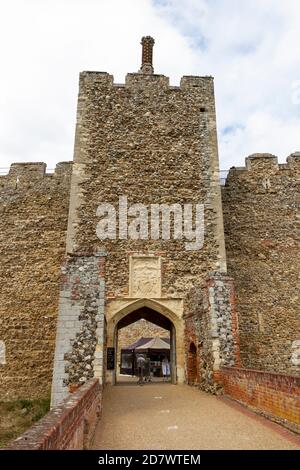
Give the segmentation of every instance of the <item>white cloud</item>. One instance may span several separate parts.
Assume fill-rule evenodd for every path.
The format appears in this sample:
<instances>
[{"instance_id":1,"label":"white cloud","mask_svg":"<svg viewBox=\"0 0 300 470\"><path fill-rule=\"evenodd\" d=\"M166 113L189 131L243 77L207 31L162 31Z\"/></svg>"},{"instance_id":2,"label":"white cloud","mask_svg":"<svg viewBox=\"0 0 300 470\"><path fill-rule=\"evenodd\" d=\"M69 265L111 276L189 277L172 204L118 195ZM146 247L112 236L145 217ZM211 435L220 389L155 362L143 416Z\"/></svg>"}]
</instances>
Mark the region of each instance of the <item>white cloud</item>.
<instances>
[{"instance_id":1,"label":"white cloud","mask_svg":"<svg viewBox=\"0 0 300 470\"><path fill-rule=\"evenodd\" d=\"M295 142L299 141L299 120L295 119L291 119L287 122L280 118L261 111L250 114L243 128L236 128L230 133L222 136L222 149L224 154L230 155L241 155L246 156L253 153L259 153L261 152L287 156L293 150L289 150L290 146L290 142ZM231 166L239 166L244 164L243 160L235 160L231 158ZM285 139L287 135L289 142ZM281 160L286 161L285 158Z\"/></svg>"},{"instance_id":2,"label":"white cloud","mask_svg":"<svg viewBox=\"0 0 300 470\"><path fill-rule=\"evenodd\" d=\"M11 0L0 5L1 70L0 77L0 168L17 161L44 161L52 168L57 161L72 160L79 72L83 70L102 70L113 74L116 82L123 82L126 72L137 71L140 65L140 37L149 33L156 38L154 59L155 71L170 76L172 83L177 84L181 76L190 74L215 76L221 164L223 168L244 163L244 157L254 152L265 151L279 155L282 161L290 153L299 149L300 111L297 88L300 75L298 28L300 17L300 5L298 0L250 0L103 0Z\"/></svg>"},{"instance_id":3,"label":"white cloud","mask_svg":"<svg viewBox=\"0 0 300 470\"><path fill-rule=\"evenodd\" d=\"M0 167L7 167L11 162L24 161L44 161L52 168L57 161L72 160L78 85L78 73L83 70L102 70L113 74L116 82L124 82L126 73L137 71L140 66L140 39L145 34L152 34L157 38L156 55L156 69L163 73L166 68L174 81L179 79L179 73L168 48L171 42L182 58L182 68L189 69L193 58L193 52L189 50L184 38L167 21L160 18L153 7L150 0L131 0L127 2L116 0L29 0L11 0L1 5L0 18L0 40L2 45L0 83Z\"/></svg>"},{"instance_id":4,"label":"white cloud","mask_svg":"<svg viewBox=\"0 0 300 470\"><path fill-rule=\"evenodd\" d=\"M174 0L156 2L161 14L168 17L172 23L185 35L197 56L195 73L215 75L216 97L221 168L243 165L245 156L257 152L270 152L278 155L280 161L285 161L286 156L300 148L300 86L299 37L300 5L298 0L250 0L187 0L180 2ZM197 32L203 45L202 50L195 50Z\"/></svg>"}]
</instances>

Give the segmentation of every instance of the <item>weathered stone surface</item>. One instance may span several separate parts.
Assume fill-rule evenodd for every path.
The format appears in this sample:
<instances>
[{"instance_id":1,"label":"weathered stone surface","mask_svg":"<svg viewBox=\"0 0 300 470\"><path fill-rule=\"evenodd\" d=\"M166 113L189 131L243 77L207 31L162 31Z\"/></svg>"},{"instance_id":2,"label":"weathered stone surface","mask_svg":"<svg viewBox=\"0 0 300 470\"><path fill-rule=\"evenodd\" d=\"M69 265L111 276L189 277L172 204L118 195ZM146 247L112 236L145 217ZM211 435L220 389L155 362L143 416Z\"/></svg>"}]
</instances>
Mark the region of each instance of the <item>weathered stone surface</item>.
<instances>
[{"instance_id":1,"label":"weathered stone surface","mask_svg":"<svg viewBox=\"0 0 300 470\"><path fill-rule=\"evenodd\" d=\"M300 312L299 307L300 265L300 156L296 154L289 157L287 164L278 164L276 157L268 154L257 154L246 159L246 168L231 168L223 192L223 203L228 271L235 280L237 292L242 363L244 367L294 374L300 374L299 365L291 360L295 356L292 344L300 338Z\"/></svg>"},{"instance_id":2,"label":"weathered stone surface","mask_svg":"<svg viewBox=\"0 0 300 470\"><path fill-rule=\"evenodd\" d=\"M0 177L0 231L1 253L0 282L3 289L0 308L0 340L6 344L0 360L1 397L36 397L48 393L51 379L56 323L58 331L54 388L59 400L70 387L82 384L94 376L101 379L106 361L105 346L114 347L116 324L137 305L156 311L171 321L177 360L177 376L184 381L184 358L186 358L186 379L208 391L219 392L214 377L220 366L239 366L239 339L234 287L236 281L241 339L242 366L299 374L300 340L299 301L300 157L297 153L290 156L286 165L278 165L276 157L270 154L254 155L248 158L246 168L231 169L223 193L223 211L221 202L213 81L212 77L183 77L179 87L170 87L168 77L154 74L148 67L137 74L128 74L124 85L114 84L112 75L100 72L83 72L80 77L74 164L66 163L58 164L54 175L46 175L44 163L13 164L7 176ZM149 209L151 204L204 204L204 245L200 250L187 251L184 240L140 239L121 239L98 241L96 229L99 218L96 213L99 203L111 203L118 210L119 196L127 196L129 206L135 203L144 204ZM121 341L142 336L142 321L128 333L119 332ZM62 285L57 324L60 266L66 249L69 259L62 269ZM95 260L100 249L107 253L105 266L95 269ZM225 217L226 242L229 267L227 278L223 226L223 212ZM160 329L153 327L152 332L161 336Z\"/></svg>"},{"instance_id":3,"label":"weathered stone surface","mask_svg":"<svg viewBox=\"0 0 300 470\"><path fill-rule=\"evenodd\" d=\"M221 271L226 269L219 176L213 82L212 77L182 77L180 87L170 87L168 78L162 75L144 74L128 74L124 85L113 84L113 76L104 73L84 72L80 78L73 176L71 186L70 216L68 226L67 251L72 253L94 251L99 247L107 252L106 271L107 345L113 348L115 344L115 328L123 313L117 310L112 318L112 302L120 303L129 311L128 303L140 299L155 299L157 307L176 323L176 363L178 381L184 381L184 360L183 329L182 308L170 313L163 305L173 299L181 307L188 292L197 283L203 283L210 271ZM129 204L143 204L149 211L152 204L180 204L204 205L204 246L200 249L189 251L185 247L186 240L167 240L159 238L134 239L124 236L100 241L97 237L96 229L98 224L97 209L100 203L111 203L119 217L119 198L126 196ZM113 382L114 376L110 372L106 377Z\"/></svg>"},{"instance_id":4,"label":"weathered stone surface","mask_svg":"<svg viewBox=\"0 0 300 470\"><path fill-rule=\"evenodd\" d=\"M67 396L74 386L82 385L90 379L96 376L103 384L103 376L104 308L101 302L104 298L104 290L99 288L104 286L105 282L101 272L104 268L105 260L104 255L85 256L81 254L80 256L66 256L62 270L63 272L61 287L58 319L57 324L56 346L52 387L52 398L51 405L55 406Z\"/></svg>"},{"instance_id":5,"label":"weathered stone surface","mask_svg":"<svg viewBox=\"0 0 300 470\"><path fill-rule=\"evenodd\" d=\"M59 163L53 175L45 173L46 165L42 163L13 164L8 175L0 177L0 244L1 248L0 277L1 292L0 313L0 339L4 341L6 346L6 364L0 364L0 399L26 397L35 398L49 394L50 390L54 353L56 323L58 304L60 266L64 255L68 213L70 182L72 163Z\"/></svg>"},{"instance_id":6,"label":"weathered stone surface","mask_svg":"<svg viewBox=\"0 0 300 470\"><path fill-rule=\"evenodd\" d=\"M128 295L128 253L160 253L163 259L162 298L172 286L179 297L183 297L196 281L200 282L208 271L224 269L223 232L219 181L213 82L212 77L183 77L180 87L169 87L168 78L161 75L127 74L125 86L113 84L113 76L103 73L83 72L80 77L74 164L71 195L71 217L69 221L67 251L85 251L97 246L104 247L107 252L106 275L107 296L112 297ZM187 251L184 245L185 240L107 240L100 242L96 234L97 218L96 211L99 204L105 202L112 204L118 210L119 196L128 196L128 204L141 203L150 208L150 204L205 204L205 235L204 246L201 250Z\"/></svg>"},{"instance_id":7,"label":"weathered stone surface","mask_svg":"<svg viewBox=\"0 0 300 470\"><path fill-rule=\"evenodd\" d=\"M223 366L229 366L234 367L240 365L240 356L235 293L233 280L222 273L212 272L204 284L193 288L187 297L185 307L186 376L187 382L194 385L198 385L202 390L217 394L221 392L221 387L215 379L215 372Z\"/></svg>"}]
</instances>

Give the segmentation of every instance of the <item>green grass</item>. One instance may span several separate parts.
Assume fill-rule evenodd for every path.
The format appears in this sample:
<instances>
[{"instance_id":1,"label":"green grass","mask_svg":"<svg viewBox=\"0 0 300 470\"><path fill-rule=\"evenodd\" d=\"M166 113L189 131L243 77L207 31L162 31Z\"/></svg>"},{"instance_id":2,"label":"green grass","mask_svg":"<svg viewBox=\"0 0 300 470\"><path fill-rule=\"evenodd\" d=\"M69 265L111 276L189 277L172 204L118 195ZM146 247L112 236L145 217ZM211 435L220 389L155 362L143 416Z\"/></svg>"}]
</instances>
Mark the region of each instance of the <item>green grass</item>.
<instances>
[{"instance_id":1,"label":"green grass","mask_svg":"<svg viewBox=\"0 0 300 470\"><path fill-rule=\"evenodd\" d=\"M50 398L44 398L32 400L24 399L20 399L12 401L0 401L0 448L5 447L9 441L14 439L20 435L46 414L50 408Z\"/></svg>"}]
</instances>

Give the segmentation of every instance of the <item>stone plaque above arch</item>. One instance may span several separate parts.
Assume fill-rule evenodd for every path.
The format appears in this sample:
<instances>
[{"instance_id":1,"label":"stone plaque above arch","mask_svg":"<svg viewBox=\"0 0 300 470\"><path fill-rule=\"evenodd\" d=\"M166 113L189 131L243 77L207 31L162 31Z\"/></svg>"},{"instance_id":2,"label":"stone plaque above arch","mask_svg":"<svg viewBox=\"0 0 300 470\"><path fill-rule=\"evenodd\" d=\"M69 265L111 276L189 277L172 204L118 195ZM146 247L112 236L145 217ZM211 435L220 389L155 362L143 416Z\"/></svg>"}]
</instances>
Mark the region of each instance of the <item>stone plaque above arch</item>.
<instances>
[{"instance_id":1,"label":"stone plaque above arch","mask_svg":"<svg viewBox=\"0 0 300 470\"><path fill-rule=\"evenodd\" d=\"M129 296L132 298L161 298L161 257L152 255L146 255L138 254L130 256L129 261Z\"/></svg>"}]
</instances>

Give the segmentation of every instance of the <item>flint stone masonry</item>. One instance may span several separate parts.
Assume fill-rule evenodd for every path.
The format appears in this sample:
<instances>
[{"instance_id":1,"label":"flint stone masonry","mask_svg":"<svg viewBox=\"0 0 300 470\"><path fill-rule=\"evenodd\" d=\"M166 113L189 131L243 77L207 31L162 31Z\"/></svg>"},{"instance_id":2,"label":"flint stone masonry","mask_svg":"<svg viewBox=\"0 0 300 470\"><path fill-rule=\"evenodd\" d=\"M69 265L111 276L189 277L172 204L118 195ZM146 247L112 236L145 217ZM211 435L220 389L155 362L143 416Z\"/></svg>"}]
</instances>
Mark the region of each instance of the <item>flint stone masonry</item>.
<instances>
[{"instance_id":1,"label":"flint stone masonry","mask_svg":"<svg viewBox=\"0 0 300 470\"><path fill-rule=\"evenodd\" d=\"M209 77L183 77L180 87L170 87L168 78L162 75L142 74L127 74L125 86L115 85L112 76L106 73L83 72L80 76L73 177L72 182L70 215L68 228L67 251L87 250L95 246L101 246L107 251L106 276L107 295L111 297L128 296L128 253L162 253L164 269L161 297L166 297L171 286L180 298L196 280L202 281L208 271L225 269L225 260L221 202L219 182L213 79ZM128 204L138 203L145 204L150 210L150 204L205 204L205 243L202 250L186 252L183 240L98 240L95 228L100 219L96 215L98 204L105 202L112 204L118 212L119 196L128 196Z\"/></svg>"},{"instance_id":2,"label":"flint stone masonry","mask_svg":"<svg viewBox=\"0 0 300 470\"><path fill-rule=\"evenodd\" d=\"M69 393L72 387L81 385L93 377L97 377L102 385L103 381L104 320L104 288L105 284L103 273L105 255L101 252L96 255L75 255L66 257L62 270L62 278L58 319L52 390L52 406L59 404Z\"/></svg>"},{"instance_id":3,"label":"flint stone masonry","mask_svg":"<svg viewBox=\"0 0 300 470\"><path fill-rule=\"evenodd\" d=\"M216 380L220 367L249 367L300 375L299 273L300 269L300 153L289 155L286 164L278 164L277 157L269 154L255 154L247 158L245 168L231 168L221 197L213 78L184 76L179 87L170 86L167 76L153 74L152 53L153 40L147 36L143 42L142 72L127 74L124 85L115 84L112 75L101 72L84 72L80 74L74 157L74 163L59 163L53 175L47 174L45 163L12 164L8 175L0 177L0 236L1 248L0 281L3 291L0 308L0 337L5 343L6 363L0 364L0 398L33 398L48 395L54 359L55 328L57 322L57 338L53 379L53 405L61 401L69 392L95 376L102 382L107 347L116 346L118 323L137 309L149 309L166 317L172 324L172 339L176 345L177 382L184 382L184 367L187 380L205 390L218 393L222 385ZM111 203L118 210L119 196L127 196L129 206L135 203L144 204L150 213L150 204L204 204L204 246L200 250L186 251L185 240L165 240L97 239L96 228L98 223L97 208L102 203ZM225 218L226 245L228 260L228 277L222 214ZM60 267L65 255L61 291L59 285ZM113 371L106 376L113 380Z\"/></svg>"},{"instance_id":4,"label":"flint stone masonry","mask_svg":"<svg viewBox=\"0 0 300 470\"><path fill-rule=\"evenodd\" d=\"M72 162L57 163L54 173L46 173L46 163L17 163L12 165L8 174L0 177L0 279L1 291L0 314L0 337L6 344L6 364L0 364L0 399L33 398L44 397L50 394L54 354L57 313L58 308L60 267L64 256L69 204L70 181Z\"/></svg>"},{"instance_id":5,"label":"flint stone masonry","mask_svg":"<svg viewBox=\"0 0 300 470\"><path fill-rule=\"evenodd\" d=\"M238 324L234 286L233 280L221 273L216 272L212 272L202 287L195 288L190 291L185 308L185 332L186 350L188 355L190 348L190 344L194 343L197 349L197 373L196 382L202 390L214 393L220 393L220 388L215 379L214 371L218 371L223 366L237 367L240 363L240 357L238 331ZM189 364L188 357L185 364ZM189 375L187 370L186 377Z\"/></svg>"},{"instance_id":6,"label":"flint stone masonry","mask_svg":"<svg viewBox=\"0 0 300 470\"><path fill-rule=\"evenodd\" d=\"M242 363L244 367L299 375L300 369L298 361L294 361L295 351L292 346L300 337L300 321L299 300L300 270L300 154L296 153L287 158L287 164L278 164L277 157L269 154L256 154L246 158L246 168L232 168L228 175L226 185L223 189L223 203L228 272L235 280L237 293Z\"/></svg>"},{"instance_id":7,"label":"flint stone masonry","mask_svg":"<svg viewBox=\"0 0 300 470\"><path fill-rule=\"evenodd\" d=\"M126 299L132 296L132 304L136 299L154 298L161 305L175 298L181 306L185 297L194 284L203 282L211 270L225 271L226 267L219 174L213 78L209 77L182 77L180 87L170 87L168 77L148 73L127 74L124 86L114 84L112 75L100 72L83 72L80 76L73 176L71 184L70 213L68 225L67 252L88 251L97 247L107 251L106 268L106 297L108 308L114 300L126 306ZM96 208L102 203L113 204L119 219L119 196L128 196L128 206L136 203L146 205L149 214L151 204L188 204L204 206L204 245L201 250L187 251L185 245L186 240L164 240L160 239L138 240L122 238L98 240L96 230L99 219ZM158 257L156 285L151 280L150 268L143 272L143 279L132 276L134 282L130 282L130 259L136 255L147 258ZM184 321L178 311L168 313L176 323L177 380L183 382L183 337ZM120 312L115 312L115 317L109 317L107 326L109 347L114 347L116 322ZM113 373L108 373L108 380L114 380Z\"/></svg>"},{"instance_id":8,"label":"flint stone masonry","mask_svg":"<svg viewBox=\"0 0 300 470\"><path fill-rule=\"evenodd\" d=\"M208 298L211 322L211 335L213 346L214 368L215 370L222 366L229 366L234 367L239 363L240 359L237 318L237 314L235 306L234 280L219 273L212 273L210 278L207 282L208 292Z\"/></svg>"}]
</instances>

